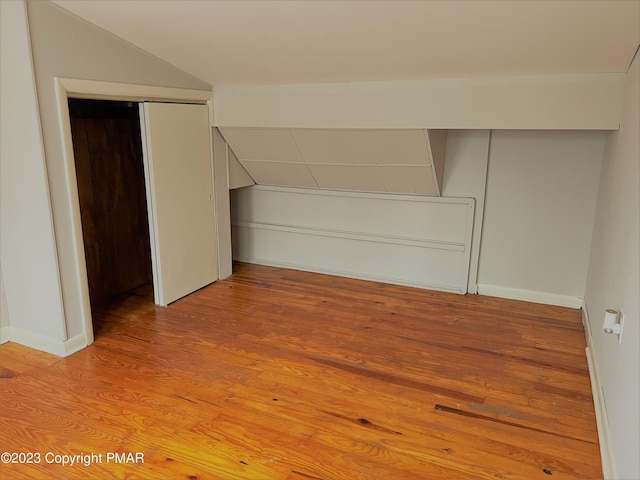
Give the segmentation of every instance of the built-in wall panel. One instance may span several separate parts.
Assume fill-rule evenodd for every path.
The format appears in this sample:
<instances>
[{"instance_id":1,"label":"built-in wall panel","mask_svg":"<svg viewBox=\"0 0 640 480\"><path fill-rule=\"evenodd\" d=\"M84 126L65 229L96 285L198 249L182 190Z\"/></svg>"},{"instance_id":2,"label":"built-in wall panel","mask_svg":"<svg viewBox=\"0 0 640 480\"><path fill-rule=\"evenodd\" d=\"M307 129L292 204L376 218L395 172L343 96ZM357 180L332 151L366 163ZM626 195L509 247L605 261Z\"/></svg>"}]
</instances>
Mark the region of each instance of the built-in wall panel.
<instances>
[{"instance_id":1,"label":"built-in wall panel","mask_svg":"<svg viewBox=\"0 0 640 480\"><path fill-rule=\"evenodd\" d=\"M467 198L437 198L421 196L373 194L293 188L256 186L234 191L232 195L232 216L234 259L247 262L281 266L460 293L466 293L468 276L474 211L474 200Z\"/></svg>"}]
</instances>

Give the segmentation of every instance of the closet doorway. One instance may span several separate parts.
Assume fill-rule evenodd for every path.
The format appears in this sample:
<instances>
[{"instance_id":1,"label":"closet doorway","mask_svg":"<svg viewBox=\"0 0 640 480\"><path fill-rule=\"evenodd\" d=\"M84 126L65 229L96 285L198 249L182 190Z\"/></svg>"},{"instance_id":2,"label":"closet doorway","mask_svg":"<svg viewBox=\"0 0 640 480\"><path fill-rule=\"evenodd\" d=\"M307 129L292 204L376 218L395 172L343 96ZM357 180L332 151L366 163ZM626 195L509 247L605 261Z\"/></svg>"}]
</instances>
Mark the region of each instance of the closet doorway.
<instances>
[{"instance_id":1,"label":"closet doorway","mask_svg":"<svg viewBox=\"0 0 640 480\"><path fill-rule=\"evenodd\" d=\"M74 154L74 176L76 180L90 309L94 308L128 292L152 296L155 304L164 306L218 279L217 244L215 226L211 140L208 105L195 104L74 99L68 101L70 124L70 133Z\"/></svg>"},{"instance_id":2,"label":"closet doorway","mask_svg":"<svg viewBox=\"0 0 640 480\"><path fill-rule=\"evenodd\" d=\"M138 104L134 102L78 99L72 98L68 100L86 263L89 292L92 309L126 292L142 289L152 292L152 266L141 130Z\"/></svg>"},{"instance_id":3,"label":"closet doorway","mask_svg":"<svg viewBox=\"0 0 640 480\"><path fill-rule=\"evenodd\" d=\"M229 215L224 208L225 189L220 190L221 202L216 202L213 187L213 157L211 143L211 91L55 77L55 84L64 170L66 178L66 205L53 203L52 207L62 215L69 215L70 224L56 233L57 241L66 244L59 258L61 285L68 339L65 343L65 353L73 352L94 342L94 331L84 237L68 99L86 99L123 102L138 106L139 123L144 163L144 178L149 233L142 238L149 238L153 281L153 303L164 306L218 279L218 246L216 208L223 208L222 216Z\"/></svg>"}]
</instances>

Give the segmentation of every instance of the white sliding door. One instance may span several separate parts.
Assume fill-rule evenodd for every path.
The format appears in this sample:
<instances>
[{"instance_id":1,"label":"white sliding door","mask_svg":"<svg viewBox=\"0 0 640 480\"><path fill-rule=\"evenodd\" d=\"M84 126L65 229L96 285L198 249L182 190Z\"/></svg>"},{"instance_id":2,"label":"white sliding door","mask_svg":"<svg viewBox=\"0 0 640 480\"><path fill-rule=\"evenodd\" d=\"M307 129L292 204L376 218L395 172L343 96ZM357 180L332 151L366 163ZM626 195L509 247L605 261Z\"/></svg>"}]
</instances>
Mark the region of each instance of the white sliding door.
<instances>
[{"instance_id":1,"label":"white sliding door","mask_svg":"<svg viewBox=\"0 0 640 480\"><path fill-rule=\"evenodd\" d=\"M209 113L207 105L160 103L143 103L140 107L148 203L154 284L154 299L156 304L164 306L216 280L218 271L213 199L213 184L210 141Z\"/></svg>"}]
</instances>

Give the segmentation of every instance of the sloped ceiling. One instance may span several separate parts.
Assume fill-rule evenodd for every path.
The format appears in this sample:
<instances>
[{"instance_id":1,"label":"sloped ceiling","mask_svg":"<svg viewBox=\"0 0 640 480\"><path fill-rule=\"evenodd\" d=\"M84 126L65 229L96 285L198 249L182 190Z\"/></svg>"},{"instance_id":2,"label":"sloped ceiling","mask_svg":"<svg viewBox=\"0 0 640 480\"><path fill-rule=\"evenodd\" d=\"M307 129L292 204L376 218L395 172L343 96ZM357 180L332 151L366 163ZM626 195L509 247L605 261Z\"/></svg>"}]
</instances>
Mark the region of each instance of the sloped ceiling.
<instances>
[{"instance_id":1,"label":"sloped ceiling","mask_svg":"<svg viewBox=\"0 0 640 480\"><path fill-rule=\"evenodd\" d=\"M305 187L309 188L373 192L439 195L442 177L446 138L446 131L415 129L394 130L371 130L247 128L223 127L220 131L244 168L258 184Z\"/></svg>"},{"instance_id":2,"label":"sloped ceiling","mask_svg":"<svg viewBox=\"0 0 640 480\"><path fill-rule=\"evenodd\" d=\"M227 87L248 85L347 84L362 82L567 74L625 73L640 41L640 0L429 0L324 0L320 1L268 0L53 0L57 5L214 86ZM292 128L268 128L221 128L234 153L256 183L364 191L439 194L438 178L443 168L434 167L431 149L423 144L428 130L356 130L363 125L354 125L351 131ZM246 178L238 180L240 185L250 183Z\"/></svg>"},{"instance_id":3,"label":"sloped ceiling","mask_svg":"<svg viewBox=\"0 0 640 480\"><path fill-rule=\"evenodd\" d=\"M527 75L625 72L640 40L640 0L577 0L555 1L525 0L462 0L404 1L325 0L321 1L229 0L206 1L202 0L54 0L56 4L213 85L313 83Z\"/></svg>"}]
</instances>

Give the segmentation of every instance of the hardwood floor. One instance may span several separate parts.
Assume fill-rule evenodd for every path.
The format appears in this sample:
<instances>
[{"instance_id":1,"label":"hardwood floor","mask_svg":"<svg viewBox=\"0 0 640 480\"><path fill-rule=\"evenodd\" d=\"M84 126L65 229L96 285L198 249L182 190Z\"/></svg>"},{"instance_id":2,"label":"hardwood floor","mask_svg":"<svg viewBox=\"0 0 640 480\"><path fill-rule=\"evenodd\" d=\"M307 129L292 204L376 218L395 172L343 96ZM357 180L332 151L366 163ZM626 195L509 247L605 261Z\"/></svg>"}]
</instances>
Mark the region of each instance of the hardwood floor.
<instances>
[{"instance_id":1,"label":"hardwood floor","mask_svg":"<svg viewBox=\"0 0 640 480\"><path fill-rule=\"evenodd\" d=\"M0 443L4 452L39 452L40 464L0 464L1 479L77 478L330 480L335 479L602 479L595 418L584 348L580 311L474 295L464 296L253 265L237 265L233 278L213 284L165 308L154 306L148 293L121 297L111 308L96 312L96 342L65 360L12 344L0 345ZM62 455L75 455L76 465L61 465ZM113 451L118 453L127 463L114 463Z\"/></svg>"}]
</instances>

